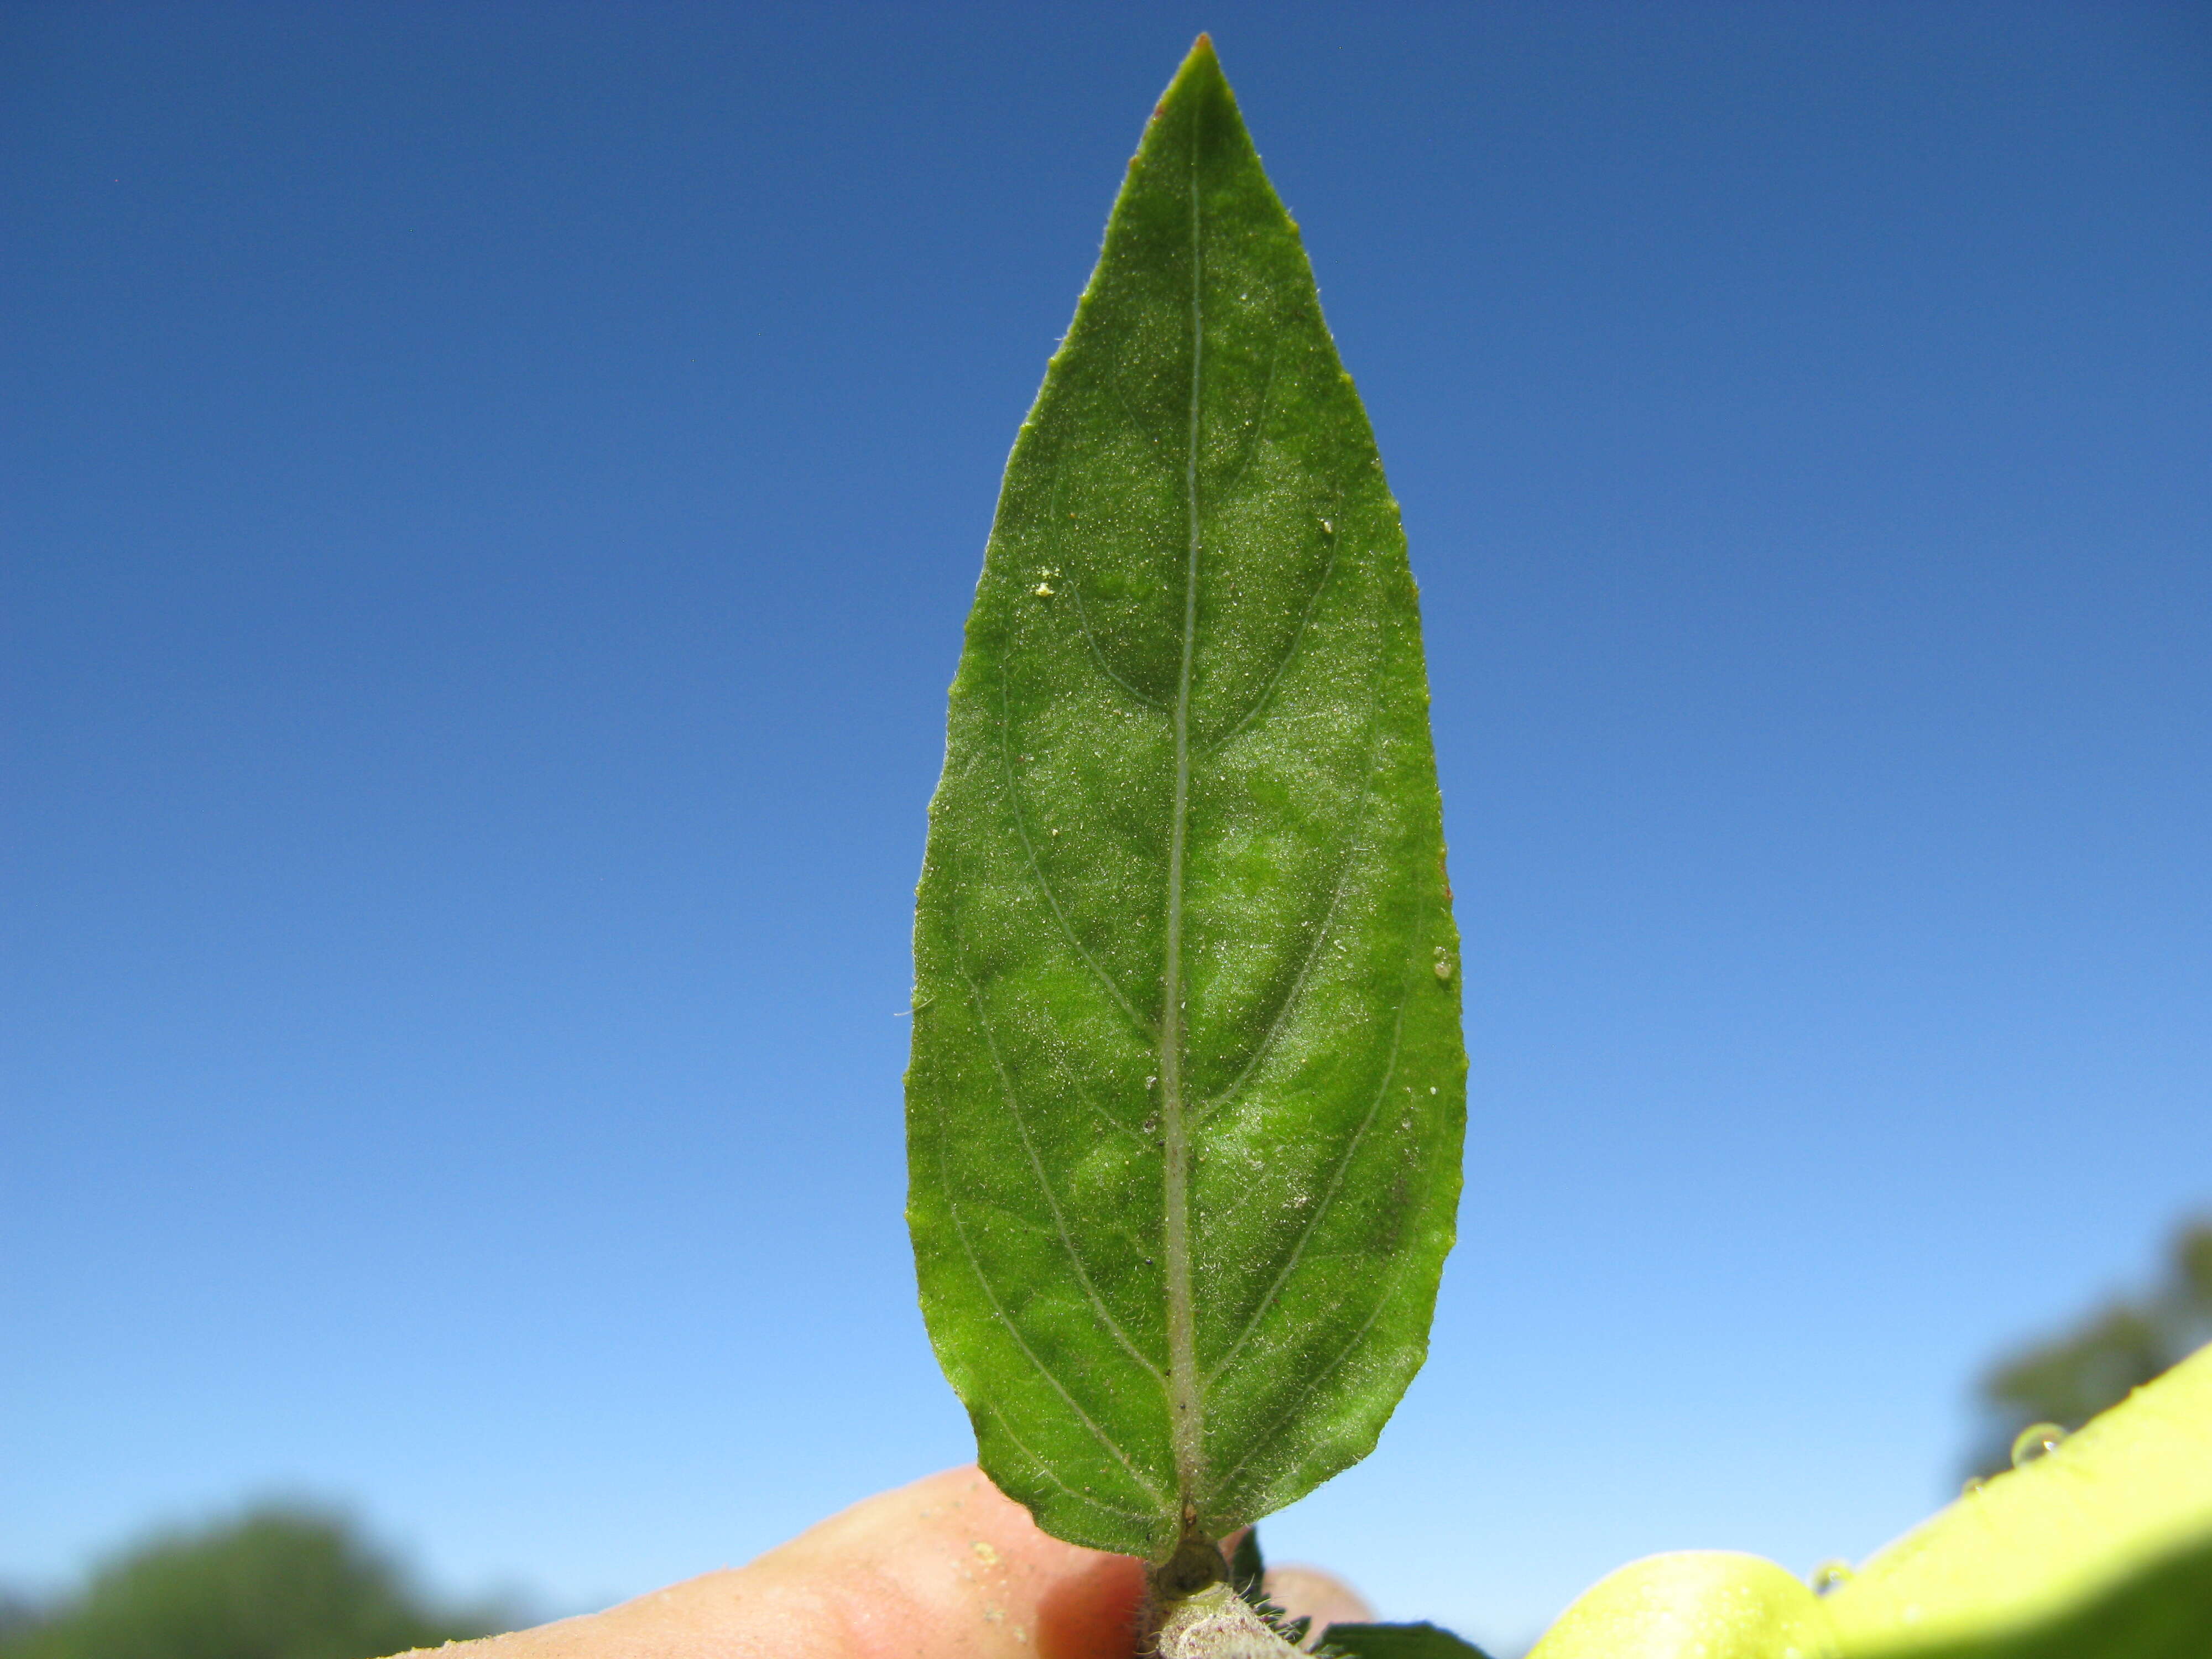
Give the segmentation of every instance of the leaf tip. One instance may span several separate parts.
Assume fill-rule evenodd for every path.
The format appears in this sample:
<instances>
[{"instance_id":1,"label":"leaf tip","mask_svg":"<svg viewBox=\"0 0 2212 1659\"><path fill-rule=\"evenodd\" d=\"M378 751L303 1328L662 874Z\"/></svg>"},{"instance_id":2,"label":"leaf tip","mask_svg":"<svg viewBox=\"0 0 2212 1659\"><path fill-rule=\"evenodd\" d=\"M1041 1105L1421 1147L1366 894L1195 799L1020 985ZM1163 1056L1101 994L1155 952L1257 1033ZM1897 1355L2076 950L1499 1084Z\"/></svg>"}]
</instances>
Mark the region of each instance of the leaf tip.
<instances>
[{"instance_id":1,"label":"leaf tip","mask_svg":"<svg viewBox=\"0 0 2212 1659\"><path fill-rule=\"evenodd\" d=\"M1152 112L1152 120L1156 123L1174 106L1192 97L1227 91L1228 86L1209 33L1202 33L1198 35Z\"/></svg>"},{"instance_id":2,"label":"leaf tip","mask_svg":"<svg viewBox=\"0 0 2212 1659\"><path fill-rule=\"evenodd\" d=\"M1209 33L1200 33L1195 39L1174 77L1176 83L1182 83L1194 77L1201 76L1217 80L1224 78L1215 47Z\"/></svg>"}]
</instances>

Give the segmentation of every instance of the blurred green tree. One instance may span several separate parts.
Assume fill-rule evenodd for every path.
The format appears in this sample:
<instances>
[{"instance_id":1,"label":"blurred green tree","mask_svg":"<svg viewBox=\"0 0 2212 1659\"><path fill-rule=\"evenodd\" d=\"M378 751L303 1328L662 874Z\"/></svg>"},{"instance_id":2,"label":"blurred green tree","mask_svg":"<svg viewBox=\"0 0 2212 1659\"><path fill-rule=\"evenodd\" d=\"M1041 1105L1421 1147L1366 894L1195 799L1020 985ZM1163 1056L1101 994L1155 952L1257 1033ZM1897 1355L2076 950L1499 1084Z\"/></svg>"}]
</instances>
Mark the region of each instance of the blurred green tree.
<instances>
[{"instance_id":1,"label":"blurred green tree","mask_svg":"<svg viewBox=\"0 0 2212 1659\"><path fill-rule=\"evenodd\" d=\"M393 1565L337 1515L276 1506L196 1531L158 1536L100 1569L80 1596L0 1637L0 1659L368 1659L505 1627L495 1613L440 1610L422 1600Z\"/></svg>"},{"instance_id":2,"label":"blurred green tree","mask_svg":"<svg viewBox=\"0 0 2212 1659\"><path fill-rule=\"evenodd\" d=\"M0 1591L0 1647L32 1627L38 1622L36 1610L33 1604L5 1591Z\"/></svg>"},{"instance_id":3,"label":"blurred green tree","mask_svg":"<svg viewBox=\"0 0 2212 1659\"><path fill-rule=\"evenodd\" d=\"M2000 1361L1983 1378L1978 1389L1985 1424L1971 1463L1971 1473L1984 1476L2010 1467L2010 1449L2018 1433L2035 1423L2051 1422L2073 1431L2212 1339L2212 1218L2185 1225L2172 1243L2165 1277L2148 1296L2140 1299L2118 1298L2089 1314L2074 1329L2026 1348Z\"/></svg>"}]
</instances>

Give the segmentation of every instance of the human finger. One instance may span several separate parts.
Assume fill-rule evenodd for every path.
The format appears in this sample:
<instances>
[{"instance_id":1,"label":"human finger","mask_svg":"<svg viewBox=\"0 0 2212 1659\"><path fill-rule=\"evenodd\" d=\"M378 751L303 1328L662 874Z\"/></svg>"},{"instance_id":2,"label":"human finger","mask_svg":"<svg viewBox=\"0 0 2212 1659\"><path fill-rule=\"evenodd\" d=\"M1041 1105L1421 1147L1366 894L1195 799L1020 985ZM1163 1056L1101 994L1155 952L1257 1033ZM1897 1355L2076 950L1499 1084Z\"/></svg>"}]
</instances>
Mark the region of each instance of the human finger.
<instances>
[{"instance_id":1,"label":"human finger","mask_svg":"<svg viewBox=\"0 0 2212 1659\"><path fill-rule=\"evenodd\" d=\"M441 1650L440 1659L1131 1659L1144 1588L1142 1565L1133 1559L1082 1549L1049 1537L973 1467L951 1470L863 1501L740 1568L710 1573L594 1614Z\"/></svg>"}]
</instances>

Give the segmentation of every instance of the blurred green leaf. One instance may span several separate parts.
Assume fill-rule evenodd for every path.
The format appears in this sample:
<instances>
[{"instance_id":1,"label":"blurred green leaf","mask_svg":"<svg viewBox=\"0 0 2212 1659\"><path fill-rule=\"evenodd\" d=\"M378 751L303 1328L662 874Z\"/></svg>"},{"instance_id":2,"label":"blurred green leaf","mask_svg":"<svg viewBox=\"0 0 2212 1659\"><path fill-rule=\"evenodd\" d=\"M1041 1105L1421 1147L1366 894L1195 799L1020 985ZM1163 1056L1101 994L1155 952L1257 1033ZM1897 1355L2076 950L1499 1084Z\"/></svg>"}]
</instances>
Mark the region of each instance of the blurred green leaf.
<instances>
[{"instance_id":1,"label":"blurred green leaf","mask_svg":"<svg viewBox=\"0 0 2212 1659\"><path fill-rule=\"evenodd\" d=\"M1978 1474L1994 1474L2010 1466L2009 1449L2017 1433L2032 1424L2050 1420L2072 1431L2119 1402L2212 1338L2212 1222L2201 1221L2182 1229L2171 1245L2166 1277L2146 1296L2118 1299L2088 1316L2075 1329L2017 1353L1994 1368L1980 1386L1988 1422L1971 1465Z\"/></svg>"},{"instance_id":2,"label":"blurred green leaf","mask_svg":"<svg viewBox=\"0 0 2212 1659\"><path fill-rule=\"evenodd\" d=\"M1482 1650L1449 1632L1426 1622L1403 1624L1331 1624L1324 1632L1323 1654L1343 1656L1343 1659L1488 1659Z\"/></svg>"},{"instance_id":3,"label":"blurred green leaf","mask_svg":"<svg viewBox=\"0 0 2212 1659\"><path fill-rule=\"evenodd\" d=\"M2041 1456L1990 1480L1870 1559L1856 1576L1824 1600L1841 1652L1854 1659L1909 1654L1915 1659L2029 1659L2062 1652L2084 1659L2166 1659L2170 1653L2212 1654L2212 1347L2187 1359ZM2194 1647L2172 1647L2185 1633Z\"/></svg>"},{"instance_id":4,"label":"blurred green leaf","mask_svg":"<svg viewBox=\"0 0 2212 1659\"><path fill-rule=\"evenodd\" d=\"M2212 1538L2151 1561L2102 1593L2085 1597L2081 1604L2011 1630L1960 1635L1948 1641L1849 1650L1852 1659L1861 1653L1894 1655L1896 1659L2204 1659L2212 1655Z\"/></svg>"},{"instance_id":5,"label":"blurred green leaf","mask_svg":"<svg viewBox=\"0 0 2212 1659\"><path fill-rule=\"evenodd\" d=\"M914 1054L908 1085L911 1221L925 1313L940 1360L973 1418L984 1468L1054 1534L1162 1560L1188 1522L1212 1539L1290 1502L1366 1453L1420 1362L1458 1195L1463 1103L1457 938L1450 919L1417 605L1400 525L1362 406L1334 351L1297 233L1266 179L1209 45L1200 40L1155 112L1112 215L1099 264L1012 454L957 677L917 913Z\"/></svg>"},{"instance_id":6,"label":"blurred green leaf","mask_svg":"<svg viewBox=\"0 0 2212 1659\"><path fill-rule=\"evenodd\" d=\"M1529 1659L2204 1659L2212 1655L2212 1347L2194 1355L2043 1455L1973 1489L1820 1597L1770 1561L1725 1553L1682 1553L1631 1563L1587 1591L1546 1633Z\"/></svg>"},{"instance_id":7,"label":"blurred green leaf","mask_svg":"<svg viewBox=\"0 0 2212 1659\"><path fill-rule=\"evenodd\" d=\"M1265 1585L1265 1563L1259 1540L1259 1528L1255 1525L1244 1530L1229 1557L1229 1582L1239 1595L1257 1608L1270 1605Z\"/></svg>"}]
</instances>

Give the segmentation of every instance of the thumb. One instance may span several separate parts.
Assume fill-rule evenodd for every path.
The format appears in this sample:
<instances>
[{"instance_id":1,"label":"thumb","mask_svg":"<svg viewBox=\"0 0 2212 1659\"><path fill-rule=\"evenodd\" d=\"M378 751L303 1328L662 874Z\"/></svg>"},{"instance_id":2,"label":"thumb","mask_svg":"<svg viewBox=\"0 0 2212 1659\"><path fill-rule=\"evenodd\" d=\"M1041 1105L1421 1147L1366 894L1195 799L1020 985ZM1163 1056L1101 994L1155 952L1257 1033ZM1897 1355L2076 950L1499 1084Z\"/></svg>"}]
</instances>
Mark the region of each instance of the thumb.
<instances>
[{"instance_id":1,"label":"thumb","mask_svg":"<svg viewBox=\"0 0 2212 1659\"><path fill-rule=\"evenodd\" d=\"M787 1659L798 1653L820 1659L1132 1659L1145 1581L1140 1562L1067 1545L1039 1531L1029 1516L972 1466L949 1471L863 1501L741 1568L707 1574L601 1613L440 1650L439 1659Z\"/></svg>"}]
</instances>

